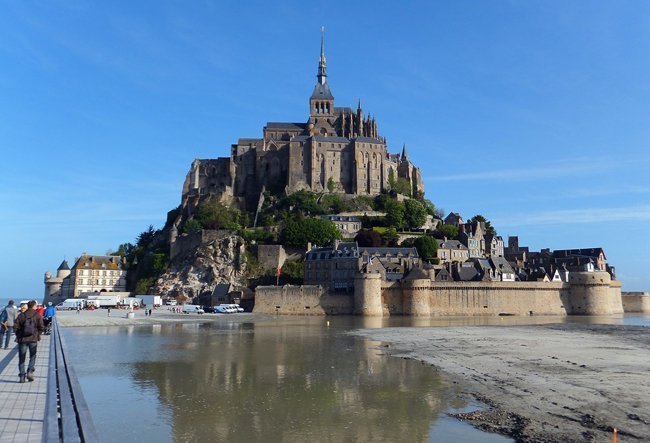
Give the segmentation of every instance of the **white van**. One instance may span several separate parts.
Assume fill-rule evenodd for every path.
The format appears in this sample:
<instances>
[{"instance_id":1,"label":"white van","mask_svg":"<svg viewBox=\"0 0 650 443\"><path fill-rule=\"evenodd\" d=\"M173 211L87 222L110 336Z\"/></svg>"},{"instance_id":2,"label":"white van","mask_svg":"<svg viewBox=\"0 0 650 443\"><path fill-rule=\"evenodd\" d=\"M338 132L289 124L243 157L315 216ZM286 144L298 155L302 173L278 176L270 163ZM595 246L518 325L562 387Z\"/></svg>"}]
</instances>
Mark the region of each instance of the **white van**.
<instances>
[{"instance_id":1,"label":"white van","mask_svg":"<svg viewBox=\"0 0 650 443\"><path fill-rule=\"evenodd\" d=\"M204 314L204 311L201 306L197 305L183 305L182 310L183 313L188 314L193 313L200 314Z\"/></svg>"},{"instance_id":2,"label":"white van","mask_svg":"<svg viewBox=\"0 0 650 443\"><path fill-rule=\"evenodd\" d=\"M231 305L227 305L236 311L234 312L244 312L244 310L240 305L236 304L229 304Z\"/></svg>"}]
</instances>

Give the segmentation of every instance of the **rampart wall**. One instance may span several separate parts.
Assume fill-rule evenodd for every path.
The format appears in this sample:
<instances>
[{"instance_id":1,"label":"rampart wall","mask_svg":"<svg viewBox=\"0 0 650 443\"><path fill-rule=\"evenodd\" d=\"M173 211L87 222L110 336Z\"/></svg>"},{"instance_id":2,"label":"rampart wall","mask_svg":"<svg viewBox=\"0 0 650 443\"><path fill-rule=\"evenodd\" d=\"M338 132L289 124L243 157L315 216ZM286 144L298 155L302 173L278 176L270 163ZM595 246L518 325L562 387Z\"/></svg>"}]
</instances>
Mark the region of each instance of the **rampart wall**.
<instances>
[{"instance_id":1,"label":"rampart wall","mask_svg":"<svg viewBox=\"0 0 650 443\"><path fill-rule=\"evenodd\" d=\"M626 313L641 313L650 314L650 292L622 292L622 300L623 308Z\"/></svg>"},{"instance_id":2,"label":"rampart wall","mask_svg":"<svg viewBox=\"0 0 650 443\"><path fill-rule=\"evenodd\" d=\"M619 282L612 282L606 272L573 273L568 283L558 282L438 282L428 279L393 282L382 281L379 274L359 274L355 280L355 294L331 293L319 286L258 287L256 291L255 312L266 313L323 315L328 314L354 314L370 317L384 317L394 315L404 315L424 317L431 316L527 315L598 315L623 313L623 307Z\"/></svg>"},{"instance_id":3,"label":"rampart wall","mask_svg":"<svg viewBox=\"0 0 650 443\"><path fill-rule=\"evenodd\" d=\"M283 286L258 286L255 291L255 300L254 313L269 314L310 315L339 315L352 314L353 310L354 298L352 293L331 293L325 288L321 286L298 286L287 285Z\"/></svg>"}]
</instances>

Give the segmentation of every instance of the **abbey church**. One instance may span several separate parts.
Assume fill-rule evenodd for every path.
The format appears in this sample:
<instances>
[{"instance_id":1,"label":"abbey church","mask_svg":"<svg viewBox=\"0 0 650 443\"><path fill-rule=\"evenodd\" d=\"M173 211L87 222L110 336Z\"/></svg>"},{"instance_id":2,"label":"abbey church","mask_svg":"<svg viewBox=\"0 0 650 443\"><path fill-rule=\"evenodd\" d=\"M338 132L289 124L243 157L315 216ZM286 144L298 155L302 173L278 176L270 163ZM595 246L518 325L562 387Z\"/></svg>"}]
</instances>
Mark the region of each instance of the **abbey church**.
<instances>
[{"instance_id":1,"label":"abbey church","mask_svg":"<svg viewBox=\"0 0 650 443\"><path fill-rule=\"evenodd\" d=\"M302 189L320 192L331 190L336 193L352 195L376 195L390 188L390 184L401 178L409 183L412 195L424 194L421 171L411 163L404 148L401 154L389 154L386 144L386 139L379 134L375 118L365 117L360 102L356 111L349 107L336 107L333 95L327 80L327 67L322 36L317 82L309 100L310 113L307 122L288 123L280 122L270 122L263 128L263 138L240 138L237 143L232 145L230 156L214 159L198 159L193 162L183 187L183 205L202 196L212 195L217 196L225 203L235 204L243 208L252 209L257 203L260 193L264 190L291 193Z\"/></svg>"}]
</instances>

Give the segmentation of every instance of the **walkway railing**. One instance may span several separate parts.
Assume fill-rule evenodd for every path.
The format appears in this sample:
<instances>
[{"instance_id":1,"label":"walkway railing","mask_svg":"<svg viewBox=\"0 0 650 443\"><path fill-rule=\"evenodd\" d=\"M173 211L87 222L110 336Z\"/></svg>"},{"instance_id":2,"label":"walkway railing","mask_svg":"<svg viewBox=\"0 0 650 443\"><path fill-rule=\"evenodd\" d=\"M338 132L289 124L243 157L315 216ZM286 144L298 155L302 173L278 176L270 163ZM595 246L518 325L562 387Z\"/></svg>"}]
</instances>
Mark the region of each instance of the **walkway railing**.
<instances>
[{"instance_id":1,"label":"walkway railing","mask_svg":"<svg viewBox=\"0 0 650 443\"><path fill-rule=\"evenodd\" d=\"M70 442L93 443L100 441L98 434L83 395L77 378L73 368L66 359L65 344L55 317L52 323L52 330L50 340L50 355L48 371L48 385L45 412L45 416L42 441L45 443L58 442L66 443Z\"/></svg>"}]
</instances>

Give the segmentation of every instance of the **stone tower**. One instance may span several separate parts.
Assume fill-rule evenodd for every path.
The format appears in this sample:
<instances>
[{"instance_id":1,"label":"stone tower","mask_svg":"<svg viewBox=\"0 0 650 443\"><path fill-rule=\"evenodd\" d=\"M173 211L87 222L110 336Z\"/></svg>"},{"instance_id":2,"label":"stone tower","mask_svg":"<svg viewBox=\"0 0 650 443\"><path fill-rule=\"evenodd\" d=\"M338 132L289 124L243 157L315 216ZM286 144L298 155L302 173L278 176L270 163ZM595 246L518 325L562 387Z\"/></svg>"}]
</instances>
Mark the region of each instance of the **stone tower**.
<instances>
[{"instance_id":1,"label":"stone tower","mask_svg":"<svg viewBox=\"0 0 650 443\"><path fill-rule=\"evenodd\" d=\"M71 270L66 260L63 260L57 270L56 276L52 276L52 274L48 272L45 273L44 280L45 288L43 304L46 304L50 301L56 303L62 300L64 295L62 291L63 280L70 276Z\"/></svg>"},{"instance_id":2,"label":"stone tower","mask_svg":"<svg viewBox=\"0 0 650 443\"><path fill-rule=\"evenodd\" d=\"M321 49L317 77L317 82L309 101L310 105L309 130L311 135L319 136L337 136L336 131L333 125L335 117L334 108L334 98L327 82L327 75L326 58L324 52L324 28L321 28L322 33L321 38Z\"/></svg>"}]
</instances>

